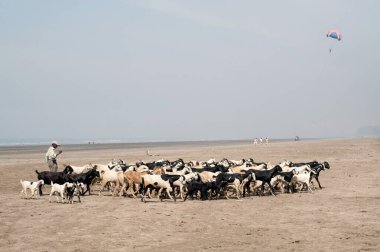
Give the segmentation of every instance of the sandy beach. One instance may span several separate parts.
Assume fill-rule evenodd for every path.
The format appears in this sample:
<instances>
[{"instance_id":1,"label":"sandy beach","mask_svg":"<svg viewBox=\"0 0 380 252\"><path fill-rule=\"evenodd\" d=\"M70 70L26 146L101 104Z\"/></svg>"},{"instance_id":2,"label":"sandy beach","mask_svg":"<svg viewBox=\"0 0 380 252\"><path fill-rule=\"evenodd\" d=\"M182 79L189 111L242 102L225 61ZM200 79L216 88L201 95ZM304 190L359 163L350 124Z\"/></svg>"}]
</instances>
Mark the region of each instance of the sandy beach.
<instances>
[{"instance_id":1,"label":"sandy beach","mask_svg":"<svg viewBox=\"0 0 380 252\"><path fill-rule=\"evenodd\" d=\"M223 158L238 159L251 157L256 161L278 163L286 159L296 162L316 160L320 162L327 161L332 165L330 170L322 172L320 179L323 189L310 193L280 194L276 196L250 197L241 200L231 199L221 199L202 202L197 200L183 202L179 200L175 203L169 200L163 202L153 199L145 203L129 198L112 197L109 191L103 196L94 195L82 197L82 203L69 204L49 203L49 186L44 189L45 195L38 199L24 199L20 197L21 186L19 180L36 180L35 170L48 170L44 158L47 146L0 147L0 221L0 251L127 251L131 250L146 251L198 251L203 250L254 251L258 250L265 251L380 251L380 139L342 139L340 140L315 140L295 142L280 142L254 146L251 142L197 142L193 143L151 144L77 145L63 146L63 153L58 160L60 171L63 164L82 165L88 163L107 163L113 158L122 159L128 163L140 160L148 161L160 158L174 160L178 158L202 160L213 158L219 160ZM148 148L151 153L159 154L159 157L149 157L144 153Z\"/></svg>"}]
</instances>

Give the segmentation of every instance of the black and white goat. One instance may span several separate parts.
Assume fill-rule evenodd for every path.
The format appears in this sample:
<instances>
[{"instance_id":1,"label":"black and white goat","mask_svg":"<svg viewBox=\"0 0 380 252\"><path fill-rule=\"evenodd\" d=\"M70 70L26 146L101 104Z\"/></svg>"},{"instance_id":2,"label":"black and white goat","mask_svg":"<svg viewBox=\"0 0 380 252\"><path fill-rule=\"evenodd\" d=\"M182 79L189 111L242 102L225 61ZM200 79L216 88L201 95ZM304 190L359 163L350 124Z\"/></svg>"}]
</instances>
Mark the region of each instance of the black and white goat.
<instances>
[{"instance_id":1,"label":"black and white goat","mask_svg":"<svg viewBox=\"0 0 380 252\"><path fill-rule=\"evenodd\" d=\"M318 184L320 189L322 189L322 187L319 180L319 176L320 172L326 169L330 169L330 166L328 162L325 162L317 165L310 168L315 172L311 173L310 180L311 184L312 183L312 179L314 179L316 180Z\"/></svg>"},{"instance_id":2,"label":"black and white goat","mask_svg":"<svg viewBox=\"0 0 380 252\"><path fill-rule=\"evenodd\" d=\"M145 200L146 194L148 189L156 189L160 190L158 192L159 197L163 202L163 197L162 193L164 189L171 200L172 199L174 198L174 202L176 200L173 188L174 188L173 182L178 179L182 176L178 175L153 175L147 174L143 176L142 175L141 181L142 179L141 188L141 201L145 202ZM172 193L173 197L171 196Z\"/></svg>"}]
</instances>

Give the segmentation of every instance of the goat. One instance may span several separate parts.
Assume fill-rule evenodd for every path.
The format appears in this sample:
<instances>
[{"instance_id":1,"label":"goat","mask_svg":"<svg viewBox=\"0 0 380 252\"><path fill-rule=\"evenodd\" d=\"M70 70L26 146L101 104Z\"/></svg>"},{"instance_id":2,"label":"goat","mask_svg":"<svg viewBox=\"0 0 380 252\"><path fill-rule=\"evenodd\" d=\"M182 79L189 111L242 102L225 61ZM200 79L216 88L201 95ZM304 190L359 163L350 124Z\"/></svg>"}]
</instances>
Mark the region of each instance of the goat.
<instances>
[{"instance_id":1,"label":"goat","mask_svg":"<svg viewBox=\"0 0 380 252\"><path fill-rule=\"evenodd\" d=\"M189 167L184 167L182 170L178 171L168 172L165 170L165 166L163 169L165 172L165 174L172 175L184 175L192 172L192 169Z\"/></svg>"},{"instance_id":2,"label":"goat","mask_svg":"<svg viewBox=\"0 0 380 252\"><path fill-rule=\"evenodd\" d=\"M198 172L199 178L199 180L204 183L205 183L209 182L214 181L217 176L217 175L221 173L220 171L213 173L214 172L204 171L199 173Z\"/></svg>"},{"instance_id":3,"label":"goat","mask_svg":"<svg viewBox=\"0 0 380 252\"><path fill-rule=\"evenodd\" d=\"M115 191L117 192L120 185L121 185L121 189L119 195L120 197L126 190L126 189L128 185L128 190L131 195L132 193L133 198L136 198L136 192L139 191L139 187L142 182L142 176L146 175L147 174L151 174L151 172L140 172L129 170L128 170L121 174L118 174L118 179L116 184ZM133 190L134 186L135 186L137 190L135 191Z\"/></svg>"},{"instance_id":4,"label":"goat","mask_svg":"<svg viewBox=\"0 0 380 252\"><path fill-rule=\"evenodd\" d=\"M257 190L260 189L260 195L263 195L266 190L265 189L263 181L258 180L254 180L254 182L253 186L249 186L248 184L247 188L248 188L252 191L256 193L256 195L258 194ZM283 183L287 183L286 182L283 177L280 176L282 175L274 175L270 181L270 185L271 183L272 187L274 187L280 183L285 184ZM268 188L270 191L269 185Z\"/></svg>"},{"instance_id":5,"label":"goat","mask_svg":"<svg viewBox=\"0 0 380 252\"><path fill-rule=\"evenodd\" d=\"M250 183L256 180L256 177L254 173L250 171L249 171L244 174L248 176L244 176L240 184L240 191L244 192L243 193L243 197L245 197L246 191L250 189L249 188Z\"/></svg>"},{"instance_id":6,"label":"goat","mask_svg":"<svg viewBox=\"0 0 380 252\"><path fill-rule=\"evenodd\" d=\"M307 171L309 170L305 170L305 171L298 173L296 171L292 178L290 184L291 188L294 190L296 185L299 183L302 184L301 191L303 187L303 185L306 185L308 190L311 192L313 192L310 186L310 175L311 173L315 173L315 171L313 170Z\"/></svg>"},{"instance_id":7,"label":"goat","mask_svg":"<svg viewBox=\"0 0 380 252\"><path fill-rule=\"evenodd\" d=\"M271 179L275 176L280 172L282 171L282 168L279 166L275 166L273 169L269 170L262 171L258 170L251 170L255 175L256 176L256 180L259 180L263 182L261 186L262 188L262 194L263 196L264 189L264 185L267 184L269 185L270 191L273 194L271 195L276 195L274 191L274 189L271 184Z\"/></svg>"},{"instance_id":8,"label":"goat","mask_svg":"<svg viewBox=\"0 0 380 252\"><path fill-rule=\"evenodd\" d=\"M66 182L69 182L74 183L72 182L80 183L84 183L82 184L86 185L86 190L80 193L83 195L87 192L89 192L89 195L91 195L90 186L91 185L93 180L97 177L100 177L100 175L99 171L96 170L97 166L95 165L92 169L87 171L87 172L80 174L70 174L66 176Z\"/></svg>"},{"instance_id":9,"label":"goat","mask_svg":"<svg viewBox=\"0 0 380 252\"><path fill-rule=\"evenodd\" d=\"M51 182L60 184L64 184L66 181L66 176L67 174L71 174L73 171L74 170L70 167L66 167L64 171L60 172L52 172L48 171L38 172L38 170L34 170L36 171L38 180L43 180L44 182L44 184L51 184ZM40 185L39 188L39 194L42 195L42 185Z\"/></svg>"},{"instance_id":10,"label":"goat","mask_svg":"<svg viewBox=\"0 0 380 252\"><path fill-rule=\"evenodd\" d=\"M188 183L187 188L187 192L185 196L184 201L186 201L188 196L190 196L192 200L193 198L194 200L194 194L200 191L201 195L201 200L205 200L208 198L208 194L207 193L210 189L216 193L217 194L219 193L219 189L217 186L215 181L211 182L204 183L196 181L191 181L193 182Z\"/></svg>"},{"instance_id":11,"label":"goat","mask_svg":"<svg viewBox=\"0 0 380 252\"><path fill-rule=\"evenodd\" d=\"M287 172L281 172L276 176L280 176L282 181L286 184L286 189L289 193L290 189L290 187L289 186L293 177L293 175L297 172L294 170Z\"/></svg>"},{"instance_id":12,"label":"goat","mask_svg":"<svg viewBox=\"0 0 380 252\"><path fill-rule=\"evenodd\" d=\"M216 178L216 184L218 187L220 189L225 186L232 183L234 188L236 192L236 195L238 199L240 198L241 186L241 182L245 179L249 177L249 178L246 182L254 180L255 176L252 171L243 174L237 173L220 173ZM228 200L227 192L225 192L225 195ZM244 183L243 188L246 187Z\"/></svg>"},{"instance_id":13,"label":"goat","mask_svg":"<svg viewBox=\"0 0 380 252\"><path fill-rule=\"evenodd\" d=\"M305 164L307 165L297 166L286 166L282 167L282 171L287 172L293 171L293 170L297 172L298 173L300 173L306 170L309 171L310 171L311 168L310 165Z\"/></svg>"},{"instance_id":14,"label":"goat","mask_svg":"<svg viewBox=\"0 0 380 252\"><path fill-rule=\"evenodd\" d=\"M113 166L110 170L109 166L101 166L97 165L97 168L96 168L99 173L100 176L99 177L101 181L100 191L99 192L99 196L101 196L101 194L107 184L112 183L113 183L117 184L119 180L118 174L123 172L120 166L120 165ZM115 190L114 189L113 195L115 194Z\"/></svg>"},{"instance_id":15,"label":"goat","mask_svg":"<svg viewBox=\"0 0 380 252\"><path fill-rule=\"evenodd\" d=\"M319 163L316 161L310 161L312 162L307 162L301 163L303 162L297 163L293 163L291 161L288 165L288 166L293 167L298 167L306 165L309 165L311 167L317 166Z\"/></svg>"},{"instance_id":16,"label":"goat","mask_svg":"<svg viewBox=\"0 0 380 252\"><path fill-rule=\"evenodd\" d=\"M311 169L315 172L311 173L310 182L312 182L313 177L317 182L319 186L320 189L322 189L322 187L319 180L319 175L321 171L326 169L330 169L330 166L328 162L324 162L324 163L316 165L318 166L313 166Z\"/></svg>"},{"instance_id":17,"label":"goat","mask_svg":"<svg viewBox=\"0 0 380 252\"><path fill-rule=\"evenodd\" d=\"M170 199L174 198L174 201L176 201L174 192L173 187L174 187L173 183L173 179L172 177L168 175L153 175L147 174L142 177L141 190L142 192L141 201L145 202L145 196L148 189L151 188L159 189L159 190L158 194L162 202L163 198L161 194L163 190L167 190L166 191ZM171 193L173 193L173 198L170 194ZM177 175L173 175L171 176L176 176Z\"/></svg>"},{"instance_id":18,"label":"goat","mask_svg":"<svg viewBox=\"0 0 380 252\"><path fill-rule=\"evenodd\" d=\"M22 190L20 193L20 194L24 194L26 198L28 198L27 191L28 188L31 192L31 194L29 198L32 198L35 194L37 191L37 196L40 197L40 192L37 190L41 187L40 186L44 185L44 181L42 180L36 181L38 182L28 181L24 181L20 180L21 186L22 186Z\"/></svg>"},{"instance_id":19,"label":"goat","mask_svg":"<svg viewBox=\"0 0 380 252\"><path fill-rule=\"evenodd\" d=\"M67 165L65 166L64 170L69 167L74 170L73 171L72 173L79 174L84 173L92 169L94 166L90 164L87 164L83 166L79 166Z\"/></svg>"},{"instance_id":20,"label":"goat","mask_svg":"<svg viewBox=\"0 0 380 252\"><path fill-rule=\"evenodd\" d=\"M247 161L244 159L242 159L238 161L236 160L230 160L226 158L224 158L219 162L218 163L218 164L222 164L230 166L238 166L242 165Z\"/></svg>"},{"instance_id":21,"label":"goat","mask_svg":"<svg viewBox=\"0 0 380 252\"><path fill-rule=\"evenodd\" d=\"M83 183L79 183L76 182L72 183L67 183L66 186L66 195L68 203L74 204L73 203L74 193L77 192L78 202L81 202L80 197L80 193L81 187L83 190L84 185Z\"/></svg>"},{"instance_id":22,"label":"goat","mask_svg":"<svg viewBox=\"0 0 380 252\"><path fill-rule=\"evenodd\" d=\"M228 172L230 168L223 165L217 164L212 167L207 166L207 167L200 168L196 168L192 167L192 172L198 172L200 173L205 171L210 172L214 172L212 173L219 172Z\"/></svg>"},{"instance_id":23,"label":"goat","mask_svg":"<svg viewBox=\"0 0 380 252\"><path fill-rule=\"evenodd\" d=\"M65 196L67 185L70 183L66 182L62 184L63 185L59 184L51 182L51 191L49 199L49 202L51 202L51 198L53 194L58 193L60 196L62 200L62 203L64 203ZM56 196L57 200L57 202L59 202L59 198L60 197Z\"/></svg>"}]
</instances>

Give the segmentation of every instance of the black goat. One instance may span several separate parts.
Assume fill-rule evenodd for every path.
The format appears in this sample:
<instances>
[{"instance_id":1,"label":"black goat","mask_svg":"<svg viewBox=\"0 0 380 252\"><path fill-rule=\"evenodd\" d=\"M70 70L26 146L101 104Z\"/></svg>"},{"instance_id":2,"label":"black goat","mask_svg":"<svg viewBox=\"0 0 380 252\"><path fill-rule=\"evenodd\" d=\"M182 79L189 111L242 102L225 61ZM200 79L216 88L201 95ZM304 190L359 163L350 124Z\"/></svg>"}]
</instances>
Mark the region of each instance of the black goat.
<instances>
[{"instance_id":1,"label":"black goat","mask_svg":"<svg viewBox=\"0 0 380 252\"><path fill-rule=\"evenodd\" d=\"M157 162L153 161L154 162L148 162L146 163L142 161L138 162L136 162L136 166L138 167L142 165L148 166L147 167L151 170L152 170L158 167L158 168L162 168L161 167L166 165L170 165L170 162L168 160L164 160L164 161Z\"/></svg>"},{"instance_id":2,"label":"black goat","mask_svg":"<svg viewBox=\"0 0 380 252\"><path fill-rule=\"evenodd\" d=\"M215 182L201 183L203 182L191 181L187 186L187 191L184 201L186 201L188 196L190 196L192 200L193 198L194 200L194 194L200 191L201 195L201 200L207 200L208 196L208 190L212 189L211 190L211 191L216 193L217 194L219 193L219 189Z\"/></svg>"},{"instance_id":3,"label":"black goat","mask_svg":"<svg viewBox=\"0 0 380 252\"><path fill-rule=\"evenodd\" d=\"M100 177L99 171L96 170L97 167L95 166L94 168L90 170L85 173L79 174L70 174L65 177L66 181L66 182L75 183L82 183L86 185L86 190L81 194L84 195L88 190L90 196L91 194L90 189L90 185L91 185L93 180L97 177Z\"/></svg>"},{"instance_id":4,"label":"black goat","mask_svg":"<svg viewBox=\"0 0 380 252\"><path fill-rule=\"evenodd\" d=\"M212 172L214 173L219 171L222 172L228 172L229 168L230 167L226 167L222 165L221 165L218 164L213 167L210 166L202 168L192 168L193 173L194 172L198 172L200 173L204 171Z\"/></svg>"},{"instance_id":5,"label":"black goat","mask_svg":"<svg viewBox=\"0 0 380 252\"><path fill-rule=\"evenodd\" d=\"M68 181L66 181L66 177L67 175L72 173L73 171L74 170L70 167L66 167L64 171L60 172L52 172L48 171L38 172L38 170L34 170L36 171L38 180L43 180L44 182L44 184L46 184L50 185L52 183L51 182L59 184L63 184ZM40 195L42 195L42 184L39 188Z\"/></svg>"},{"instance_id":6,"label":"black goat","mask_svg":"<svg viewBox=\"0 0 380 252\"><path fill-rule=\"evenodd\" d=\"M245 184L243 186L243 196L244 198L247 191L249 192L250 190L250 183L255 180L256 180L256 178L254 174L251 170L247 170L249 171L246 171L243 177L243 181L242 182L245 180L246 180Z\"/></svg>"},{"instance_id":7,"label":"black goat","mask_svg":"<svg viewBox=\"0 0 380 252\"><path fill-rule=\"evenodd\" d=\"M275 195L274 189L270 183L272 178L282 171L282 168L278 165L273 168L274 169L268 170L262 170L264 171L258 170L251 170L255 175L256 176L256 180L258 180L262 181L262 184L261 189L263 195L264 189L264 185L267 184L268 184L272 194Z\"/></svg>"}]
</instances>

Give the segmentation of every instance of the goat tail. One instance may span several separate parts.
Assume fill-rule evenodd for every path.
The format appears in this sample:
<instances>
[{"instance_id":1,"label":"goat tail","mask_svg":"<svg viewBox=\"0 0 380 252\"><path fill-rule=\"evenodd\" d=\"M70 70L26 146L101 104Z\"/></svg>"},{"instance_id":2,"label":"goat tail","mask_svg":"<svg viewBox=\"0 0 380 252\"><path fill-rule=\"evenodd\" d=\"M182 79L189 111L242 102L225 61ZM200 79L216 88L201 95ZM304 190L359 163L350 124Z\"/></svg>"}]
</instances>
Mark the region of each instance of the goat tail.
<instances>
[{"instance_id":1,"label":"goat tail","mask_svg":"<svg viewBox=\"0 0 380 252\"><path fill-rule=\"evenodd\" d=\"M36 173L39 174L38 170L35 170Z\"/></svg>"}]
</instances>

